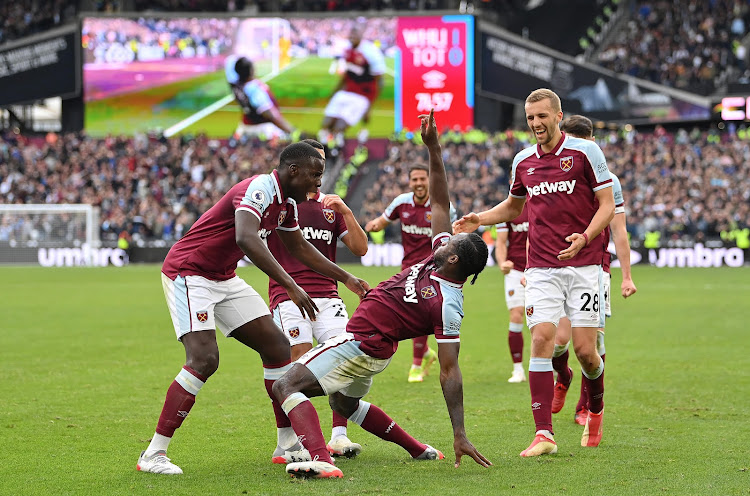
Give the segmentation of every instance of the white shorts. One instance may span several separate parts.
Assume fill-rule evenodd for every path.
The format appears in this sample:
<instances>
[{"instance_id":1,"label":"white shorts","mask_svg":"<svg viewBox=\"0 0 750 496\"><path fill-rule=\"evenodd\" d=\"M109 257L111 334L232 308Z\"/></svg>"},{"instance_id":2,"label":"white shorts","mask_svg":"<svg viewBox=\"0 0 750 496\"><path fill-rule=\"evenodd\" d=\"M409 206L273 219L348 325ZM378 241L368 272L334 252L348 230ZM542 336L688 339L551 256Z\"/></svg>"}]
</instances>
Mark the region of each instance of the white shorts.
<instances>
[{"instance_id":1,"label":"white shorts","mask_svg":"<svg viewBox=\"0 0 750 496\"><path fill-rule=\"evenodd\" d=\"M523 307L525 304L525 289L521 282L524 272L512 269L504 278L505 299L508 310L518 307Z\"/></svg>"},{"instance_id":2,"label":"white shorts","mask_svg":"<svg viewBox=\"0 0 750 496\"><path fill-rule=\"evenodd\" d=\"M266 139L279 138L286 138L287 134L281 129L274 124L270 122L260 124L248 125L241 121L238 125L235 133L238 137L242 136L249 137L262 137Z\"/></svg>"},{"instance_id":3,"label":"white shorts","mask_svg":"<svg viewBox=\"0 0 750 496\"><path fill-rule=\"evenodd\" d=\"M524 271L527 283L525 304L526 308L527 325L530 329L537 324L548 322L557 326L561 317L566 316L570 319L572 327L601 327L604 316L602 305L604 301L602 268L599 264L578 267L531 268Z\"/></svg>"},{"instance_id":4,"label":"white shorts","mask_svg":"<svg viewBox=\"0 0 750 496\"><path fill-rule=\"evenodd\" d=\"M162 284L178 341L188 332L207 330L215 330L217 326L222 333L228 338L232 331L246 323L271 313L267 305L261 296L243 280L237 276L226 281L214 281L198 276L177 277L174 281L162 273Z\"/></svg>"},{"instance_id":5,"label":"white shorts","mask_svg":"<svg viewBox=\"0 0 750 496\"><path fill-rule=\"evenodd\" d=\"M390 362L392 358L384 359L374 358L362 352L359 348L359 344L351 333L343 333L330 339L324 343L318 345L299 358L297 362L306 366L314 374L327 396L337 392L349 397L360 398L366 395L372 384L372 377L383 371Z\"/></svg>"},{"instance_id":6,"label":"white shorts","mask_svg":"<svg viewBox=\"0 0 750 496\"><path fill-rule=\"evenodd\" d=\"M340 298L312 298L319 311L316 315L316 320L312 321L307 318L303 317L297 305L290 301L281 302L273 311L273 317L276 324L288 338L291 346L304 343L313 343L313 337L319 343L323 343L332 337L344 333L349 319L345 305Z\"/></svg>"},{"instance_id":7,"label":"white shorts","mask_svg":"<svg viewBox=\"0 0 750 496\"><path fill-rule=\"evenodd\" d=\"M355 93L341 90L335 93L327 105L324 111L325 116L344 120L350 126L356 125L362 118L370 106L370 101L365 97Z\"/></svg>"},{"instance_id":8,"label":"white shorts","mask_svg":"<svg viewBox=\"0 0 750 496\"><path fill-rule=\"evenodd\" d=\"M605 314L604 312L605 317L612 317L611 308L611 274L603 271L603 287L605 307L604 306Z\"/></svg>"}]
</instances>

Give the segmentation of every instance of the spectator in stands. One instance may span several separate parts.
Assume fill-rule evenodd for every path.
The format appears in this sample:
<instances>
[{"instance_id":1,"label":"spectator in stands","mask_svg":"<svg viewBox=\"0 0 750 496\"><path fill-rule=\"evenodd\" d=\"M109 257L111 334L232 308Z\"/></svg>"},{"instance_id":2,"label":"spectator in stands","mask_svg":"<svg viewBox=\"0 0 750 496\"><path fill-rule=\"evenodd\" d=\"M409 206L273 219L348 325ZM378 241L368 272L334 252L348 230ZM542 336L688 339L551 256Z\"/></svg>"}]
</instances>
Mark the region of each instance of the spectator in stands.
<instances>
[{"instance_id":1,"label":"spectator in stands","mask_svg":"<svg viewBox=\"0 0 750 496\"><path fill-rule=\"evenodd\" d=\"M0 203L87 203L99 206L102 240L116 243L120 231L127 230L135 243L159 240L170 242L180 238L203 212L216 202L223 192L240 177L267 172L281 145L255 142L237 148L200 136L193 138L150 139L145 136L90 138L82 134L61 134L58 139L31 138L9 133L0 136ZM612 170L620 177L629 208L628 227L634 243L642 243L649 235L657 237L662 244L678 244L688 238L733 240L750 226L750 170L743 165L750 162L750 133L742 127L734 134L694 129L673 134L658 128L655 133L611 132L598 139ZM528 144L530 137L524 132L480 134L479 139L447 131L444 135L443 152L446 169L451 181L452 200L459 213L484 209L497 203L507 196L508 173L513 155ZM366 194L357 218L363 223L383 212L387 201L409 187L402 183L410 166L427 161L418 144L404 139L391 141L388 156L382 162L362 167L378 167L378 178ZM0 223L0 242L44 237L44 231L32 232L30 219L3 219ZM386 231L387 238L397 241L401 233Z\"/></svg>"},{"instance_id":2,"label":"spectator in stands","mask_svg":"<svg viewBox=\"0 0 750 496\"><path fill-rule=\"evenodd\" d=\"M608 69L676 88L707 95L729 82L736 81L743 72L746 53L740 50L741 60L737 53L737 48L746 32L745 26L750 18L750 4L739 0L716 0L709 2L694 0L682 0L671 2L657 2L649 0L640 0L639 7L625 29L620 32L616 40L600 52L598 62Z\"/></svg>"}]
</instances>

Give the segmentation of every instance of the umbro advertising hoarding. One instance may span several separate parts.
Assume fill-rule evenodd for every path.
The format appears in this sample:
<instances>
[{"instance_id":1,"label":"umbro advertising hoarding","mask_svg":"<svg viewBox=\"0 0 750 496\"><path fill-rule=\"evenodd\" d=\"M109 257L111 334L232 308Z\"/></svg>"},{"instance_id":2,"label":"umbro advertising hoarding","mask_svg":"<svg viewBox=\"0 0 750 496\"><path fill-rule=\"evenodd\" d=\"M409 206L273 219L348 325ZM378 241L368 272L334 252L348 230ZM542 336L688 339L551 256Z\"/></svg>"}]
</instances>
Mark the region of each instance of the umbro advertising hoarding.
<instances>
[{"instance_id":1,"label":"umbro advertising hoarding","mask_svg":"<svg viewBox=\"0 0 750 496\"><path fill-rule=\"evenodd\" d=\"M643 247L631 249L631 265L648 264L658 267L665 267L669 268L678 267L697 268L726 267L740 267L750 262L750 250L744 250L737 247L709 247L697 242L693 247L648 249ZM366 266L400 266L403 256L403 246L398 243L386 243L381 245L373 244L369 245L368 253L363 257L355 257L345 247L337 251L337 263L361 263ZM494 245L488 245L489 253L488 265L495 265L493 252ZM619 268L619 263L613 255L612 268ZM614 245L610 244L610 251L614 256Z\"/></svg>"},{"instance_id":2,"label":"umbro advertising hoarding","mask_svg":"<svg viewBox=\"0 0 750 496\"><path fill-rule=\"evenodd\" d=\"M0 48L0 106L29 103L52 97L61 97L65 98L79 95L81 90L79 34L75 25L68 28L54 30L31 39L8 43Z\"/></svg>"},{"instance_id":3,"label":"umbro advertising hoarding","mask_svg":"<svg viewBox=\"0 0 750 496\"><path fill-rule=\"evenodd\" d=\"M595 120L616 121L634 123L651 123L709 119L711 115L711 102L706 98L630 77L620 76L590 64L581 64L574 59L485 23L479 23L479 65L478 70L479 94L492 98L513 103L524 102L530 92L538 88L548 88L559 94L565 115L580 114Z\"/></svg>"}]
</instances>

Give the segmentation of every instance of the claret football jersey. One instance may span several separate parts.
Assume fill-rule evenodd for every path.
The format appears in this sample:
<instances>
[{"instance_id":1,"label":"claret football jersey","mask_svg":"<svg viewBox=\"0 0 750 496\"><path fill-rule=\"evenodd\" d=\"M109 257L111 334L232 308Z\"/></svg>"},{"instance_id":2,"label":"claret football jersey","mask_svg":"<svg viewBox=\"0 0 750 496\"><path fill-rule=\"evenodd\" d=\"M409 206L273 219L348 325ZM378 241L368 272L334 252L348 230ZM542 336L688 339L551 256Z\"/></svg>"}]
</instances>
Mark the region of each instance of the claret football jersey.
<instances>
[{"instance_id":1,"label":"claret football jersey","mask_svg":"<svg viewBox=\"0 0 750 496\"><path fill-rule=\"evenodd\" d=\"M377 358L389 358L396 352L399 341L425 335L434 334L438 343L449 342L458 342L463 316L463 282L449 280L436 273L437 269L434 262L434 251L451 237L447 232L436 235L433 241L433 251L429 257L413 265L380 284L368 293L354 313L347 326L347 331L354 335L364 353Z\"/></svg>"},{"instance_id":2,"label":"claret football jersey","mask_svg":"<svg viewBox=\"0 0 750 496\"><path fill-rule=\"evenodd\" d=\"M298 204L298 212L300 228L305 239L315 246L325 257L335 263L337 244L338 240L344 237L348 232L343 216L333 210L324 207L322 201L325 195L318 193L314 198ZM316 272L305 265L289 253L277 233L272 233L267 240L268 248L282 267L310 297L321 298L338 298L337 281ZM269 278L269 292L270 308L274 309L279 303L290 299L286 290L273 279Z\"/></svg>"},{"instance_id":3,"label":"claret football jersey","mask_svg":"<svg viewBox=\"0 0 750 496\"><path fill-rule=\"evenodd\" d=\"M234 278L238 261L243 258L244 252L236 245L235 212L239 210L249 211L260 220L259 235L265 239L274 229L298 230L296 201L285 196L281 188L277 171L275 169L271 174L257 175L242 181L234 186L190 228L186 235L171 248L163 264L162 272L173 280L178 276L197 275L217 282Z\"/></svg>"},{"instance_id":4,"label":"claret football jersey","mask_svg":"<svg viewBox=\"0 0 750 496\"><path fill-rule=\"evenodd\" d=\"M517 154L513 162L510 196L526 199L525 208L529 218L529 249L527 267L552 267L598 265L603 264L604 252L603 234L596 237L571 260L557 260L559 252L569 247L570 243L564 239L572 233L583 233L593 218L598 207L594 192L612 187L612 179L603 153L595 142L570 136L563 133L559 143L551 152L545 154L539 145L526 148Z\"/></svg>"}]
</instances>

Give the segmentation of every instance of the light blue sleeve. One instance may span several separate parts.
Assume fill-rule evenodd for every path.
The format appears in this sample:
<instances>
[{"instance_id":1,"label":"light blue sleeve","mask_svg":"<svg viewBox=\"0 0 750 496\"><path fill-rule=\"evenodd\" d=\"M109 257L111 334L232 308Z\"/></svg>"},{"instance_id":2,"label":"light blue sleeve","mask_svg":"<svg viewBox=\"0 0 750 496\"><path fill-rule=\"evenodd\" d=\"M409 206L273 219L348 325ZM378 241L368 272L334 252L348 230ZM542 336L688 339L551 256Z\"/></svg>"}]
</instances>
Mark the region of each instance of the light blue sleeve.
<instances>
[{"instance_id":1,"label":"light blue sleeve","mask_svg":"<svg viewBox=\"0 0 750 496\"><path fill-rule=\"evenodd\" d=\"M251 105L259 114L271 109L274 105L272 100L268 93L262 88L256 84L250 83L246 84L244 88L245 93L248 97Z\"/></svg>"},{"instance_id":2,"label":"light blue sleeve","mask_svg":"<svg viewBox=\"0 0 750 496\"><path fill-rule=\"evenodd\" d=\"M248 210L257 216L260 221L264 212L274 200L275 189L270 175L261 175L250 182L242 200L236 210Z\"/></svg>"},{"instance_id":3,"label":"light blue sleeve","mask_svg":"<svg viewBox=\"0 0 750 496\"><path fill-rule=\"evenodd\" d=\"M613 192L615 204L615 214L621 213L625 213L624 199L622 187L619 179L614 173L610 173L611 175L613 186Z\"/></svg>"},{"instance_id":4,"label":"light blue sleeve","mask_svg":"<svg viewBox=\"0 0 750 496\"><path fill-rule=\"evenodd\" d=\"M385 210L383 216L391 221L397 220L393 216L395 210L401 205L409 202L412 195L412 193L405 193L396 197L389 205Z\"/></svg>"},{"instance_id":5,"label":"light blue sleeve","mask_svg":"<svg viewBox=\"0 0 750 496\"><path fill-rule=\"evenodd\" d=\"M442 312L442 317L443 327L442 334L446 337L452 337L451 341L455 342L460 333L461 326L464 315L463 308L463 294L460 288L457 288L440 281L441 292L443 297Z\"/></svg>"},{"instance_id":6,"label":"light blue sleeve","mask_svg":"<svg viewBox=\"0 0 750 496\"><path fill-rule=\"evenodd\" d=\"M457 219L457 214L456 210L452 202L449 205L449 215L451 223L456 221Z\"/></svg>"}]
</instances>

